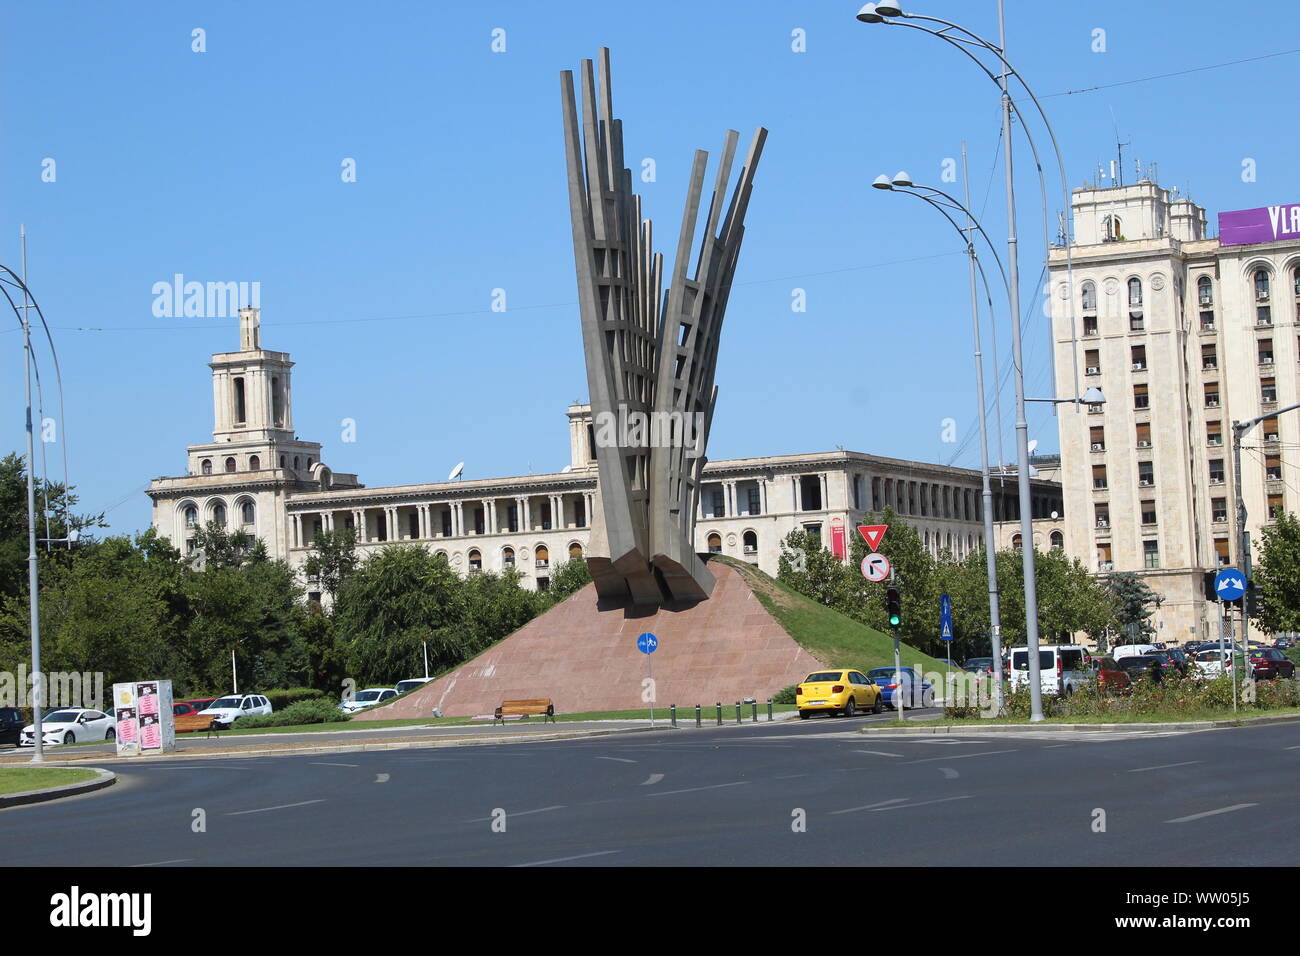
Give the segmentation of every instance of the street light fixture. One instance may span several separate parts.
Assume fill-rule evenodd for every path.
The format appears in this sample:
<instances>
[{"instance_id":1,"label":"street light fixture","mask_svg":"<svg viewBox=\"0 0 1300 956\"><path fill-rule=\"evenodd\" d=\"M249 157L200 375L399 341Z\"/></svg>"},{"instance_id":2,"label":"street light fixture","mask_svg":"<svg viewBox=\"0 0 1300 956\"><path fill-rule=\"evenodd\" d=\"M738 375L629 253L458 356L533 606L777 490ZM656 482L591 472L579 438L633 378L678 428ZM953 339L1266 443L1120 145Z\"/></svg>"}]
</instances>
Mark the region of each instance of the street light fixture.
<instances>
[{"instance_id":1,"label":"street light fixture","mask_svg":"<svg viewBox=\"0 0 1300 956\"><path fill-rule=\"evenodd\" d=\"M1026 398L1025 402L1052 403L1050 404L1100 405L1105 404L1106 400L1101 389L1097 387L1090 387L1081 396L1073 398Z\"/></svg>"}]
</instances>

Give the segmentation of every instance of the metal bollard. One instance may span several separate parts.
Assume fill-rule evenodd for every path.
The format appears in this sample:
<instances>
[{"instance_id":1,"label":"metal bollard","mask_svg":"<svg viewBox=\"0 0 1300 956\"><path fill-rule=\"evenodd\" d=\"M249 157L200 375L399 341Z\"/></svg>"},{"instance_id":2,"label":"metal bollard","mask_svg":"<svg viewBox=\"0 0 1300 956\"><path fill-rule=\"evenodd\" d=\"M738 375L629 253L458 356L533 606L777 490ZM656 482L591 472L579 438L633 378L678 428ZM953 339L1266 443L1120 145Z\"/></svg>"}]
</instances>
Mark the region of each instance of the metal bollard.
<instances>
[{"instance_id":1,"label":"metal bollard","mask_svg":"<svg viewBox=\"0 0 1300 956\"><path fill-rule=\"evenodd\" d=\"M767 701L767 717L768 721L773 721L773 702L770 697Z\"/></svg>"},{"instance_id":2,"label":"metal bollard","mask_svg":"<svg viewBox=\"0 0 1300 956\"><path fill-rule=\"evenodd\" d=\"M758 714L757 701L753 700L751 703L751 722L758 722Z\"/></svg>"},{"instance_id":3,"label":"metal bollard","mask_svg":"<svg viewBox=\"0 0 1300 956\"><path fill-rule=\"evenodd\" d=\"M722 706L720 702L715 702L716 709L717 721L717 725L720 726L723 724L723 715Z\"/></svg>"},{"instance_id":4,"label":"metal bollard","mask_svg":"<svg viewBox=\"0 0 1300 956\"><path fill-rule=\"evenodd\" d=\"M670 704L670 726L675 729L677 725L676 708L675 704Z\"/></svg>"},{"instance_id":5,"label":"metal bollard","mask_svg":"<svg viewBox=\"0 0 1300 956\"><path fill-rule=\"evenodd\" d=\"M742 704L739 700L735 703L736 723L738 724L742 724Z\"/></svg>"},{"instance_id":6,"label":"metal bollard","mask_svg":"<svg viewBox=\"0 0 1300 956\"><path fill-rule=\"evenodd\" d=\"M698 703L695 707L695 725L697 729L702 727L702 707Z\"/></svg>"}]
</instances>

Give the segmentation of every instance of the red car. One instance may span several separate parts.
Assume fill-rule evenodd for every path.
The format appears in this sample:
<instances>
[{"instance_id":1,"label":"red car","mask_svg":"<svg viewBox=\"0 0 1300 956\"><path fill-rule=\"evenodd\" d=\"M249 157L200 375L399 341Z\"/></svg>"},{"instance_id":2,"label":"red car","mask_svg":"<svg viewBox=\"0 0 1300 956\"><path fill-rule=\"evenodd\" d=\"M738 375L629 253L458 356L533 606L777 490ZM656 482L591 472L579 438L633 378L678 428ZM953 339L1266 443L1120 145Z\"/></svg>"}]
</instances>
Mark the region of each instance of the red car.
<instances>
[{"instance_id":1,"label":"red car","mask_svg":"<svg viewBox=\"0 0 1300 956\"><path fill-rule=\"evenodd\" d=\"M1105 693L1126 693L1131 689L1132 680L1128 672L1123 669L1110 657L1095 657L1091 658L1091 664L1096 674L1097 684L1100 690Z\"/></svg>"},{"instance_id":2,"label":"red car","mask_svg":"<svg viewBox=\"0 0 1300 956\"><path fill-rule=\"evenodd\" d=\"M1274 648L1258 648L1251 651L1249 656L1253 669L1254 680L1272 679L1278 677L1290 678L1295 676L1295 664L1280 651Z\"/></svg>"}]
</instances>

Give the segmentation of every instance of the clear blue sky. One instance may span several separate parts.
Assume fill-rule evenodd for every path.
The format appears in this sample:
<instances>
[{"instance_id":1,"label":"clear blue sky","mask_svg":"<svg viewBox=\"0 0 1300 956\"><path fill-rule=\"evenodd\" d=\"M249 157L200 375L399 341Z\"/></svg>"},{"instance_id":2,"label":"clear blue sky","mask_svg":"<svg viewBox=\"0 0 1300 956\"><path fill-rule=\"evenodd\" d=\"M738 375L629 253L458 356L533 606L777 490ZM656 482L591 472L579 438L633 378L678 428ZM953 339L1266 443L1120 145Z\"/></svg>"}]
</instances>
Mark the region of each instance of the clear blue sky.
<instances>
[{"instance_id":1,"label":"clear blue sky","mask_svg":"<svg viewBox=\"0 0 1300 956\"><path fill-rule=\"evenodd\" d=\"M147 527L149 478L184 472L184 446L211 438L210 353L237 348L236 321L153 317L152 284L172 278L261 282L264 346L293 353L297 433L325 444L324 460L371 486L442 479L463 458L468 478L557 470L568 461L565 404L585 395L563 162L558 73L611 46L616 113L624 120L627 159L655 158L659 180L640 188L669 258L693 149L717 150L725 129L770 128L723 336L710 458L806 452L835 448L978 467L977 445L943 444L940 421L954 417L962 441L975 427L965 266L950 228L918 203L868 188L876 173L906 168L918 180L938 181L942 163L969 140L973 202L993 237L1003 239L996 89L957 53L915 31L857 24L856 1L614 4L606 2L132 3L88 1L11 6L1 41L0 262L17 268L19 222L29 230L30 278L55 333L67 385L66 449L85 510L107 510L115 532ZM1297 55L1046 99L1075 187L1115 154L1112 110L1128 157L1159 162L1162 184L1186 188L1209 212L1300 200L1294 97ZM1067 4L1008 0L1009 55L1042 96L1282 51L1298 45L1294 5L1256 2L1234 17L1201 0ZM1048 337L1036 291L1043 256L1037 187L1023 142L1018 142L1029 392L1051 394ZM20 336L0 331L0 449L22 448ZM996 36L995 0L920 0L912 6ZM1030 428L1044 451L1057 447L1052 411L1035 407ZM1010 386L1004 393L1004 448L1012 455ZM357 420L358 442L340 443L341 419ZM339 163L355 157L359 181L342 183ZM492 289L506 289L508 312L490 313ZM1257 182L1241 182L1243 158L1257 160ZM207 53L191 52L193 28L206 30ZM806 289L807 312L791 312L793 288ZM506 53L491 52L492 29L506 30ZM57 182L40 181L44 158L57 161ZM999 343L1005 368L1009 325L1002 313ZM1106 53L1092 52L1094 29L1106 30ZM806 52L791 51L794 29L806 30Z\"/></svg>"}]
</instances>

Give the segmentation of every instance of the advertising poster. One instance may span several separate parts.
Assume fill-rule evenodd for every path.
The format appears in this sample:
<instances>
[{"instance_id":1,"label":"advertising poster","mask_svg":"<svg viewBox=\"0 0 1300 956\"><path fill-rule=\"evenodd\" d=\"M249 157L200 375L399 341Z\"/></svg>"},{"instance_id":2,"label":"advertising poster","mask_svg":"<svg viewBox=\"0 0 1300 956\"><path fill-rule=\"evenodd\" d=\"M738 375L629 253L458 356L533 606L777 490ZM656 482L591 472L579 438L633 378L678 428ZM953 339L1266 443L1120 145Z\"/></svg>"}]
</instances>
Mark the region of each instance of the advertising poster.
<instances>
[{"instance_id":1,"label":"advertising poster","mask_svg":"<svg viewBox=\"0 0 1300 956\"><path fill-rule=\"evenodd\" d=\"M153 680L113 685L113 715L117 722L117 755L122 756L155 755L171 752L175 746L172 688L170 681Z\"/></svg>"},{"instance_id":2,"label":"advertising poster","mask_svg":"<svg viewBox=\"0 0 1300 956\"><path fill-rule=\"evenodd\" d=\"M117 721L117 731L116 748L118 756L132 756L139 755L138 717L136 693L136 685L132 683L113 684L112 701L113 713Z\"/></svg>"}]
</instances>

